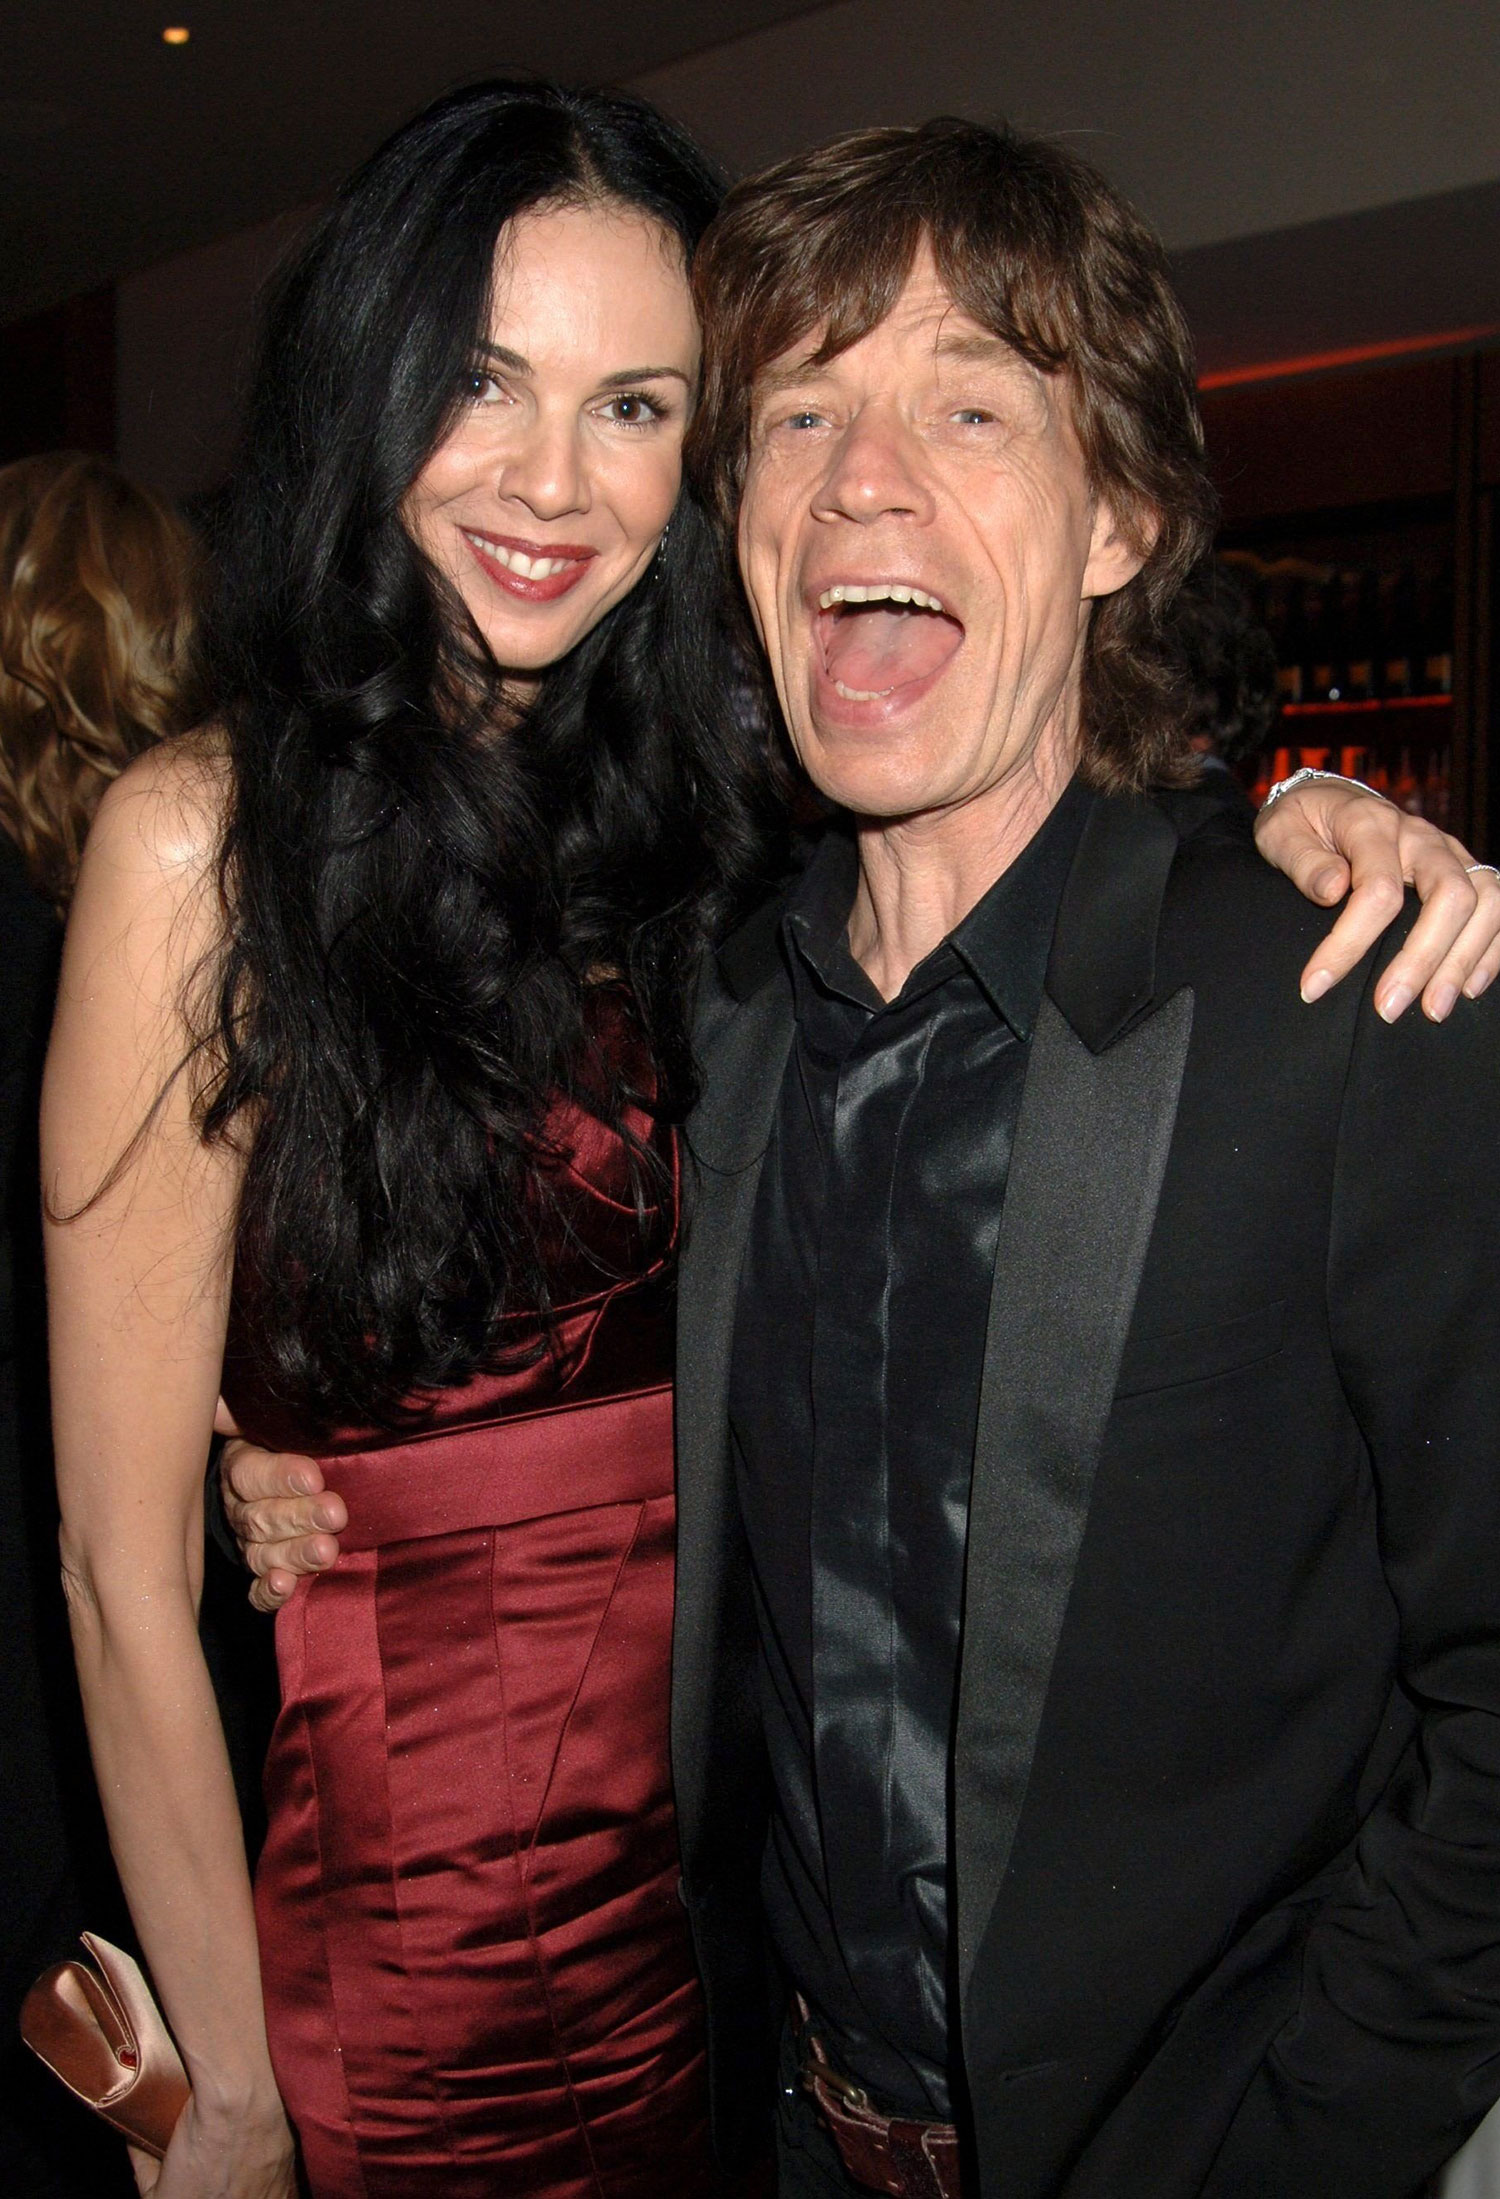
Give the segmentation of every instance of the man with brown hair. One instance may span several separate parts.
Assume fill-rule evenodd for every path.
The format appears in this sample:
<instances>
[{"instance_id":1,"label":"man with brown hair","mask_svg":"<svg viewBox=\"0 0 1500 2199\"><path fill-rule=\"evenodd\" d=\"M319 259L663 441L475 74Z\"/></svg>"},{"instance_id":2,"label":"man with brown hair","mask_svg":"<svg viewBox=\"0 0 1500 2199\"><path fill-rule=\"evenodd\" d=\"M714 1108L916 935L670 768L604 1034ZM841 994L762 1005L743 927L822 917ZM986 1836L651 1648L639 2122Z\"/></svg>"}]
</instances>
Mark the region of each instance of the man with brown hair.
<instances>
[{"instance_id":1,"label":"man with brown hair","mask_svg":"<svg viewBox=\"0 0 1500 2199\"><path fill-rule=\"evenodd\" d=\"M699 1021L706 1098L688 1133L699 1175L681 1282L679 1608L674 1751L687 1892L706 1980L720 2101L743 2079L756 1882L795 2002L781 2056L782 2193L964 2191L1007 2199L1405 2199L1448 2157L1500 2087L1500 1281L1500 1149L1491 1120L1500 1027L1488 1004L1386 1030L1374 1004L1399 926L1353 986L1313 1010L1295 997L1317 921L1207 798L1146 793L1187 775L1162 618L1209 525L1188 343L1157 243L1103 181L1065 153L962 123L850 138L741 187L708 238L696 275L711 347L698 433L799 762L841 815L789 896L721 950Z\"/></svg>"},{"instance_id":2,"label":"man with brown hair","mask_svg":"<svg viewBox=\"0 0 1500 2199\"><path fill-rule=\"evenodd\" d=\"M755 2150L778 2028L780 2191L1053 2199L1408 2199L1500 2090L1500 1352L1500 1152L1490 1119L1500 1028L1490 1007L1460 1003L1446 1030L1407 1015L1416 960L1399 921L1351 985L1311 1008L1296 993L1322 923L1189 779L1163 618L1209 526L1188 346L1158 245L1104 182L1068 155L968 123L857 134L739 188L696 270L710 349L697 435L704 481L729 525L797 759L838 814L802 877L723 948L704 977L678 1357L679 1591L673 1745L687 1902L706 1985L715 2125L726 2160ZM315 1519L276 1504L238 1515L266 1570ZM1428 1004L1445 1012L1472 962L1460 954Z\"/></svg>"}]
</instances>

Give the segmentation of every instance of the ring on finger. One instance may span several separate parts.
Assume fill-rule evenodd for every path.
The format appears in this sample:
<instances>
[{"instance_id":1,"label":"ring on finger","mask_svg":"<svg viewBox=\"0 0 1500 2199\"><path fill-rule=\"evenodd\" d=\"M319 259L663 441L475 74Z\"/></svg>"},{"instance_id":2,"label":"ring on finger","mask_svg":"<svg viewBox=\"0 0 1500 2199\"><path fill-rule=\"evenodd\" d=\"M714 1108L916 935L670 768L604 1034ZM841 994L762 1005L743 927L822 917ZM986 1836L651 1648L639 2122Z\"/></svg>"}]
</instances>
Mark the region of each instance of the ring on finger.
<instances>
[{"instance_id":1,"label":"ring on finger","mask_svg":"<svg viewBox=\"0 0 1500 2199\"><path fill-rule=\"evenodd\" d=\"M1475 862L1465 866L1465 875L1471 875L1478 872L1485 872L1500 879L1500 868L1492 864Z\"/></svg>"}]
</instances>

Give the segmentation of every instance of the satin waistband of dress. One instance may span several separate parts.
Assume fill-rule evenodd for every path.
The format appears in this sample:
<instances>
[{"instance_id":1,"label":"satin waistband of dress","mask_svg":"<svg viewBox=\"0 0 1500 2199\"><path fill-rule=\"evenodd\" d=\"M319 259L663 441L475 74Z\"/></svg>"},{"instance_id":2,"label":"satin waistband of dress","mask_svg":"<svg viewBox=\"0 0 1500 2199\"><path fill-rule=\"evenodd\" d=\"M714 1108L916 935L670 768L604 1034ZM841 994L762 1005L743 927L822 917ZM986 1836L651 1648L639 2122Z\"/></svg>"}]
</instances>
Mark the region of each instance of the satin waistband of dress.
<instances>
[{"instance_id":1,"label":"satin waistband of dress","mask_svg":"<svg viewBox=\"0 0 1500 2199\"><path fill-rule=\"evenodd\" d=\"M321 1458L325 1483L347 1500L351 1521L339 1539L343 1550L356 1551L463 1531L512 1525L524 1520L612 1503L645 1501L673 1494L672 1389L668 1383L641 1392L444 1430L428 1429L409 1443Z\"/></svg>"}]
</instances>

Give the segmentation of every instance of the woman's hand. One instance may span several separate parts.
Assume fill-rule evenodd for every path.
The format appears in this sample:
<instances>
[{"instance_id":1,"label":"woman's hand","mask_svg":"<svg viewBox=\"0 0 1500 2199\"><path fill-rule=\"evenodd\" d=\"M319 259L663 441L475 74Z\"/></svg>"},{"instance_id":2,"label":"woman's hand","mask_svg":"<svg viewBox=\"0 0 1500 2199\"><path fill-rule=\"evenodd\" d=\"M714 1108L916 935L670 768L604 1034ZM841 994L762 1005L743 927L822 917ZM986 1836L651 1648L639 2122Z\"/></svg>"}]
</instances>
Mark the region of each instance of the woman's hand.
<instances>
[{"instance_id":1,"label":"woman's hand","mask_svg":"<svg viewBox=\"0 0 1500 2199\"><path fill-rule=\"evenodd\" d=\"M201 2110L196 2096L190 2099L178 2122L164 2159L159 2163L135 2147L129 2150L142 2199L294 2199L296 2188L293 2139L279 2100L273 2099L260 2108L235 2115Z\"/></svg>"},{"instance_id":2,"label":"woman's hand","mask_svg":"<svg viewBox=\"0 0 1500 2199\"><path fill-rule=\"evenodd\" d=\"M1327 905L1349 894L1347 905L1302 972L1302 998L1314 1002L1349 974L1399 912L1407 884L1417 890L1424 907L1405 944L1383 974L1375 994L1376 1010L1391 1023L1419 997L1430 1020L1442 1022L1461 996L1476 999L1500 971L1500 878L1488 867L1480 867L1458 840L1351 781L1329 779L1306 782L1263 811L1256 821L1256 840L1262 854L1290 877L1308 898Z\"/></svg>"}]
</instances>

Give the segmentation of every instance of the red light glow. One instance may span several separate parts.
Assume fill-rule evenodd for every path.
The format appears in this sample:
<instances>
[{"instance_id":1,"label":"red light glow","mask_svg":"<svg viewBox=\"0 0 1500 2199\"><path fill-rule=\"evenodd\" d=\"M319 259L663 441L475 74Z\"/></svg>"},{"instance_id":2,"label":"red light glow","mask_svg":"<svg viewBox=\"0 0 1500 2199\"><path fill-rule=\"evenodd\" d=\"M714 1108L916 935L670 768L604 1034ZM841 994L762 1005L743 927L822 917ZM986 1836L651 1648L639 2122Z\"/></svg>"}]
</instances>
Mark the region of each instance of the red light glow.
<instances>
[{"instance_id":1,"label":"red light glow","mask_svg":"<svg viewBox=\"0 0 1500 2199\"><path fill-rule=\"evenodd\" d=\"M1389 340L1218 371L1199 376L1198 388L1207 391L1308 374L1346 366L1400 358L1469 345L1500 335L1500 324L1487 324L1414 337Z\"/></svg>"}]
</instances>

